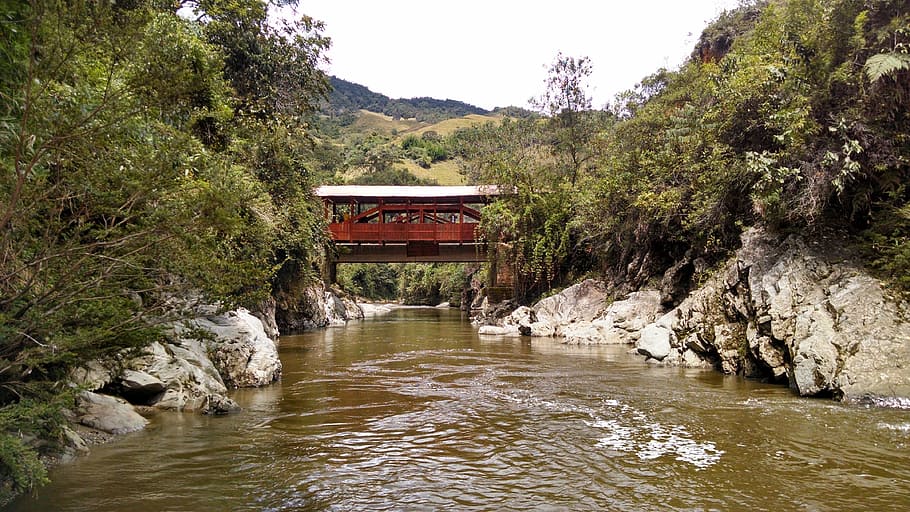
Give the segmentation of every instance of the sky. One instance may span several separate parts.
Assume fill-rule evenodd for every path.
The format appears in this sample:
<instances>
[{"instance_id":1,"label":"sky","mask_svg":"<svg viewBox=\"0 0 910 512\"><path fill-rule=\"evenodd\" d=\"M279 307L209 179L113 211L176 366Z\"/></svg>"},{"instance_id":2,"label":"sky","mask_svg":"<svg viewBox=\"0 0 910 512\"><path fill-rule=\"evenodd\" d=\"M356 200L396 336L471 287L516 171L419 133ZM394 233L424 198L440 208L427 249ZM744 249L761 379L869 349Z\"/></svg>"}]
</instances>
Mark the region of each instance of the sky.
<instances>
[{"instance_id":1,"label":"sky","mask_svg":"<svg viewBox=\"0 0 910 512\"><path fill-rule=\"evenodd\" d=\"M325 23L325 34L333 39L325 72L394 98L428 97L458 100L487 109L508 105L527 107L529 99L543 94L547 72L559 52L572 57L590 57L593 69L588 88L595 107L604 107L617 93L631 88L642 79L662 67L677 68L691 52L703 28L720 13L739 4L739 0L518 0L300 0L297 10Z\"/></svg>"}]
</instances>

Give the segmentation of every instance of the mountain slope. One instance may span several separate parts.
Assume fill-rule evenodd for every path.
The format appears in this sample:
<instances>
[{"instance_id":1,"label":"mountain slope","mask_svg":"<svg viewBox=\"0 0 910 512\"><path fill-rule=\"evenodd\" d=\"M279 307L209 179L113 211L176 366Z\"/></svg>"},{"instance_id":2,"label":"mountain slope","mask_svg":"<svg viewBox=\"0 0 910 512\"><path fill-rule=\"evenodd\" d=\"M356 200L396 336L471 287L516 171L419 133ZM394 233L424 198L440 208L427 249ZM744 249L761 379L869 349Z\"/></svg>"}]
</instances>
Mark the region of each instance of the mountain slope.
<instances>
[{"instance_id":1,"label":"mountain slope","mask_svg":"<svg viewBox=\"0 0 910 512\"><path fill-rule=\"evenodd\" d=\"M332 88L327 104L323 109L328 115L342 115L364 110L385 114L395 119L405 118L432 123L473 114L489 114L487 110L459 101L447 99L442 100L426 97L403 99L393 99L379 93L374 92L364 86L332 76L329 81Z\"/></svg>"}]
</instances>

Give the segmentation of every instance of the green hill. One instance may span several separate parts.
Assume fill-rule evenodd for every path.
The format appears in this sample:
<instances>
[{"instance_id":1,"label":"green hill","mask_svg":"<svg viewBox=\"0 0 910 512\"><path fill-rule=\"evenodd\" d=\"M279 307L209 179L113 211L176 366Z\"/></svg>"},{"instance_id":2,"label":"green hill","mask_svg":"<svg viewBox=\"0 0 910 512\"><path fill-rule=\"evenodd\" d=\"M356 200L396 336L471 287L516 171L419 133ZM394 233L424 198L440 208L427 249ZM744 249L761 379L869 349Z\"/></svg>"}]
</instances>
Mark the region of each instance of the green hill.
<instances>
[{"instance_id":1,"label":"green hill","mask_svg":"<svg viewBox=\"0 0 910 512\"><path fill-rule=\"evenodd\" d=\"M393 99L380 93L373 92L367 87L332 76L329 81L332 88L327 102L323 103L323 112L329 116L338 117L357 113L358 111L365 110L389 116L394 120L405 119L431 123L472 115L489 115L490 111L460 101L448 99L442 100L426 97L403 99ZM506 107L511 110L524 111L517 107Z\"/></svg>"},{"instance_id":2,"label":"green hill","mask_svg":"<svg viewBox=\"0 0 910 512\"><path fill-rule=\"evenodd\" d=\"M458 162L450 157L446 139L459 129L490 123L497 124L505 117L527 117L535 114L519 107L507 107L488 111L460 101L428 98L394 99L372 91L367 87L330 76L332 91L321 106L320 131L325 142L323 149L334 156L325 160L334 170L336 178L344 182L396 184L410 183L414 179L427 183L446 185L464 184L466 178L460 173Z\"/></svg>"}]
</instances>

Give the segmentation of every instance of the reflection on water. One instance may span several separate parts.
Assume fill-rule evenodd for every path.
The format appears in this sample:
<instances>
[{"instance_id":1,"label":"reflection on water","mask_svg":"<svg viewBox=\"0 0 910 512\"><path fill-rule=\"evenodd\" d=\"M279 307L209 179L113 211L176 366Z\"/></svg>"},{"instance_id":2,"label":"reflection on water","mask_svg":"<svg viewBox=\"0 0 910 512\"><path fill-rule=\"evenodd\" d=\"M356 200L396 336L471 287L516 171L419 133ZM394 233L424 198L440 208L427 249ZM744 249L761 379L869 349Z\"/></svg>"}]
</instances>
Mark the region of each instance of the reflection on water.
<instances>
[{"instance_id":1,"label":"reflection on water","mask_svg":"<svg viewBox=\"0 0 910 512\"><path fill-rule=\"evenodd\" d=\"M283 382L272 387L238 391L234 398L245 407L241 414L215 418L186 414L158 414L149 429L95 449L92 454L53 472L54 484L11 505L10 510L148 511L245 510L833 510L901 510L910 505L910 412L874 409L796 398L787 389L701 371L654 367L628 354L628 347L569 347L550 340L479 337L459 312L433 309L402 309L384 318L282 339Z\"/></svg>"}]
</instances>

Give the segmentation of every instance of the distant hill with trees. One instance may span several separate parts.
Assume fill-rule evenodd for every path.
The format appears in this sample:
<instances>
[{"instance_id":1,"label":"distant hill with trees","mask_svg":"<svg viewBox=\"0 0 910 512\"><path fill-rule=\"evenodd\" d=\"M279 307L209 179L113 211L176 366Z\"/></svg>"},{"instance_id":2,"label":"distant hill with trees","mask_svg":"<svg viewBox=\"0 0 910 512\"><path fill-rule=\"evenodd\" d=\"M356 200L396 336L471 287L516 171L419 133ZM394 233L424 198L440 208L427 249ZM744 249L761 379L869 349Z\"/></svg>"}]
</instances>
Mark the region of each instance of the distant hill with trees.
<instances>
[{"instance_id":1,"label":"distant hill with trees","mask_svg":"<svg viewBox=\"0 0 910 512\"><path fill-rule=\"evenodd\" d=\"M380 93L373 92L367 87L332 76L329 80L332 89L322 109L325 114L335 117L341 117L355 113L360 110L366 110L390 116L395 119L416 119L417 121L433 123L449 119L463 117L469 115L488 115L491 111L460 101L448 99L442 100L426 97L403 99L393 99ZM511 112L528 112L518 107L506 107Z\"/></svg>"}]
</instances>

